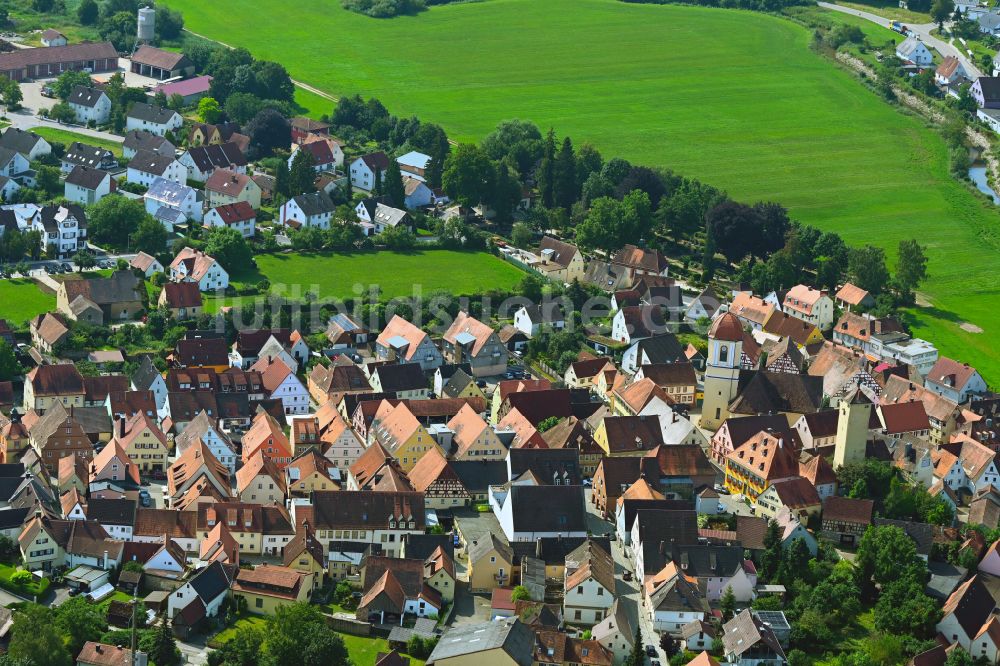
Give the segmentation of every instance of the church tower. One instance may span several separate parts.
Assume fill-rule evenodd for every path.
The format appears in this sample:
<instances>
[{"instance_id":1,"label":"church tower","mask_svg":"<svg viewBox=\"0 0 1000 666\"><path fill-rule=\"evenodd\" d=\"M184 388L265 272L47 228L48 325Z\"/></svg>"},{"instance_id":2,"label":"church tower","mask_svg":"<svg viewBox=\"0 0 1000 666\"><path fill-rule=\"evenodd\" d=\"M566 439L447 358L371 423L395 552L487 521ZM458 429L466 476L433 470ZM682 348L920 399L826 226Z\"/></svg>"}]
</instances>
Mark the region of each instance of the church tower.
<instances>
[{"instance_id":1,"label":"church tower","mask_svg":"<svg viewBox=\"0 0 1000 666\"><path fill-rule=\"evenodd\" d=\"M873 406L871 401L862 390L860 385L855 385L840 401L838 409L838 417L833 466L836 469L848 463L863 461L866 456L870 417Z\"/></svg>"},{"instance_id":2,"label":"church tower","mask_svg":"<svg viewBox=\"0 0 1000 666\"><path fill-rule=\"evenodd\" d=\"M704 398L700 423L701 427L715 431L728 417L728 407L736 395L738 386L744 333L739 319L734 315L727 312L715 320L708 334L708 353L704 378Z\"/></svg>"}]
</instances>

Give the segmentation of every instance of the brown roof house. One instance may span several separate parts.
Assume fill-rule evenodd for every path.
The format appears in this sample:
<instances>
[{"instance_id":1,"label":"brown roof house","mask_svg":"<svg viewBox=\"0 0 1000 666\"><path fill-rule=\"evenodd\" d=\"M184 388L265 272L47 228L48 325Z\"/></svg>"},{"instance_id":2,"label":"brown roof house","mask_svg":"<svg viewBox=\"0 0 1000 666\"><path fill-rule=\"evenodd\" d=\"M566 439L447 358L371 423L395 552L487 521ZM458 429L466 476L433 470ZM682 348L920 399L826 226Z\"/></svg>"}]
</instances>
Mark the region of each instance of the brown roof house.
<instances>
[{"instance_id":1,"label":"brown roof house","mask_svg":"<svg viewBox=\"0 0 1000 666\"><path fill-rule=\"evenodd\" d=\"M103 325L110 322L132 319L143 309L139 288L141 283L131 271L116 271L111 277L88 278L77 280L66 280L61 282L56 292L57 306L58 310L70 319L82 321L92 325Z\"/></svg>"},{"instance_id":2,"label":"brown roof house","mask_svg":"<svg viewBox=\"0 0 1000 666\"><path fill-rule=\"evenodd\" d=\"M584 281L586 274L586 260L577 246L549 236L544 236L541 241L538 254L541 261L533 266L549 279L563 283L569 283L575 280Z\"/></svg>"},{"instance_id":3,"label":"brown roof house","mask_svg":"<svg viewBox=\"0 0 1000 666\"><path fill-rule=\"evenodd\" d=\"M69 336L69 326L67 320L62 314L55 312L39 314L31 320L29 326L33 345L37 347L42 353L51 353L54 347L62 342Z\"/></svg>"},{"instance_id":4,"label":"brown roof house","mask_svg":"<svg viewBox=\"0 0 1000 666\"><path fill-rule=\"evenodd\" d=\"M167 308L170 312L172 317L177 320L192 319L198 317L202 311L202 297L198 284L192 282L164 283L158 302L159 307Z\"/></svg>"},{"instance_id":5,"label":"brown roof house","mask_svg":"<svg viewBox=\"0 0 1000 666\"><path fill-rule=\"evenodd\" d=\"M822 531L824 535L845 545L853 545L858 542L872 522L874 506L874 501L833 496L824 500L822 519Z\"/></svg>"}]
</instances>

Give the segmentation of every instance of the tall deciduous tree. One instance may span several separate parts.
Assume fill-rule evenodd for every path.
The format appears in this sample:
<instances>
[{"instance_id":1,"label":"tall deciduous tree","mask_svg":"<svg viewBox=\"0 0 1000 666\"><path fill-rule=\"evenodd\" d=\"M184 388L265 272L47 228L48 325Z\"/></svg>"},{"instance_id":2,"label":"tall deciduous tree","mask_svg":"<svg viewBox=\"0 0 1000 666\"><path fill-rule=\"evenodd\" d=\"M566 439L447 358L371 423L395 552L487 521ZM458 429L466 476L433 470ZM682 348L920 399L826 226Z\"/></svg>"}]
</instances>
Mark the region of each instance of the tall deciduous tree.
<instances>
[{"instance_id":1,"label":"tall deciduous tree","mask_svg":"<svg viewBox=\"0 0 1000 666\"><path fill-rule=\"evenodd\" d=\"M442 184L447 194L467 206L474 206L486 200L490 195L494 187L495 169L488 157L479 147L473 144L460 144L449 156L442 175Z\"/></svg>"},{"instance_id":2,"label":"tall deciduous tree","mask_svg":"<svg viewBox=\"0 0 1000 666\"><path fill-rule=\"evenodd\" d=\"M286 148L291 142L291 133L289 121L277 111L270 108L264 108L254 117L247 126L247 132L256 158L269 156L278 148Z\"/></svg>"},{"instance_id":3,"label":"tall deciduous tree","mask_svg":"<svg viewBox=\"0 0 1000 666\"><path fill-rule=\"evenodd\" d=\"M909 296L927 276L927 259L924 249L916 239L899 241L895 277L896 284L904 295Z\"/></svg>"},{"instance_id":4,"label":"tall deciduous tree","mask_svg":"<svg viewBox=\"0 0 1000 666\"><path fill-rule=\"evenodd\" d=\"M137 230L140 223L149 216L141 199L128 199L119 195L110 195L103 198L88 209L88 235L97 245L105 245L118 249L126 248L129 241L129 236Z\"/></svg>"},{"instance_id":5,"label":"tall deciduous tree","mask_svg":"<svg viewBox=\"0 0 1000 666\"><path fill-rule=\"evenodd\" d=\"M198 101L197 113L202 122L212 124L218 123L222 118L223 113L218 101L211 97L205 97Z\"/></svg>"},{"instance_id":6,"label":"tall deciduous tree","mask_svg":"<svg viewBox=\"0 0 1000 666\"><path fill-rule=\"evenodd\" d=\"M14 621L11 631L13 635L7 652L12 658L26 660L33 664L48 666L71 666L72 658L57 629L52 610L43 606L30 604L14 613Z\"/></svg>"},{"instance_id":7,"label":"tall deciduous tree","mask_svg":"<svg viewBox=\"0 0 1000 666\"><path fill-rule=\"evenodd\" d=\"M865 245L864 247L851 249L849 254L848 269L852 282L857 286L873 294L877 294L883 291L889 282L889 272L886 266L885 254L883 249L872 245Z\"/></svg>"},{"instance_id":8,"label":"tall deciduous tree","mask_svg":"<svg viewBox=\"0 0 1000 666\"><path fill-rule=\"evenodd\" d=\"M242 269L246 269L251 265L252 255L250 248L240 232L233 228L227 227L214 227L208 234L204 251L215 258L230 275Z\"/></svg>"},{"instance_id":9,"label":"tall deciduous tree","mask_svg":"<svg viewBox=\"0 0 1000 666\"><path fill-rule=\"evenodd\" d=\"M0 381L11 381L22 374L23 370L16 358L13 347L5 340L0 339Z\"/></svg>"}]
</instances>

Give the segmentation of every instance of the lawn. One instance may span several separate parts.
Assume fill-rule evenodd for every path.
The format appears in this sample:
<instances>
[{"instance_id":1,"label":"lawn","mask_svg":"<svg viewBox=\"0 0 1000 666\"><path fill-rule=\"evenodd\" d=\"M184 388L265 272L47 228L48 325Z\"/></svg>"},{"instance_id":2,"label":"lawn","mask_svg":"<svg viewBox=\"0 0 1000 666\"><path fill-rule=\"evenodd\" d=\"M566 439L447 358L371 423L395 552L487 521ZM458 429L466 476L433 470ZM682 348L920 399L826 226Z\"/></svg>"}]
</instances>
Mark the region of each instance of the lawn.
<instances>
[{"instance_id":1,"label":"lawn","mask_svg":"<svg viewBox=\"0 0 1000 666\"><path fill-rule=\"evenodd\" d=\"M489 254L438 250L428 250L404 254L389 252L350 254L274 254L257 256L258 273L235 275L235 280L251 284L264 278L271 282L271 293L301 300L306 292L316 293L320 300L351 298L377 287L382 298L412 296L417 287L423 295L436 290L447 290L457 295L482 293L492 289L510 289L519 283L525 273L513 265ZM232 305L252 301L255 297L217 299L209 297L205 308L212 312L222 305Z\"/></svg>"},{"instance_id":2,"label":"lawn","mask_svg":"<svg viewBox=\"0 0 1000 666\"><path fill-rule=\"evenodd\" d=\"M354 666L373 666L378 652L386 653L390 651L388 643L385 639L376 637L363 637L340 633L349 653L350 659ZM246 615L239 619L233 624L210 638L208 642L208 646L216 649L233 638L239 629L245 627L251 627L264 628L268 618L262 616ZM424 662L411 657L410 662L411 666L424 666Z\"/></svg>"},{"instance_id":3,"label":"lawn","mask_svg":"<svg viewBox=\"0 0 1000 666\"><path fill-rule=\"evenodd\" d=\"M348 650L350 659L354 666L374 666L378 652L388 653L390 649L387 641L383 638L363 637L346 634L340 634ZM411 666L423 666L425 662L409 656Z\"/></svg>"},{"instance_id":4,"label":"lawn","mask_svg":"<svg viewBox=\"0 0 1000 666\"><path fill-rule=\"evenodd\" d=\"M42 597L51 585L49 578L43 578L37 582L33 580L28 584L23 586L17 585L11 582L10 578L19 568L8 564L0 563L0 587L10 590L20 595L29 597L33 596Z\"/></svg>"},{"instance_id":5,"label":"lawn","mask_svg":"<svg viewBox=\"0 0 1000 666\"><path fill-rule=\"evenodd\" d=\"M929 278L922 290L933 307L912 317L916 334L932 339L948 355L975 362L994 385L1000 385L1000 358L987 342L1000 334L1000 293L994 277L1000 268L1000 213L948 175L947 146L919 118L900 113L861 85L852 74L809 49L811 31L790 21L758 13L686 6L633 4L610 0L492 0L436 6L420 15L379 20L348 12L335 0L296 3L296 22L274 20L287 14L287 4L278 0L202 2L198 0L165 0L168 5L183 11L189 28L286 64L293 77L335 94L377 95L395 114L441 123L455 140L481 139L499 120L520 117L571 135L576 144L591 142L605 153L699 177L746 201L776 200L789 207L795 219L842 233L850 243L875 242L893 252L900 239L916 237L930 248ZM364 39L327 40L328 34L365 35ZM980 335L961 330L962 321L985 329ZM393 44L393 48L371 49L372 44Z\"/></svg>"},{"instance_id":6,"label":"lawn","mask_svg":"<svg viewBox=\"0 0 1000 666\"><path fill-rule=\"evenodd\" d=\"M62 143L68 147L72 142L79 141L89 145L109 150L117 156L121 156L122 152L122 143L90 136L68 130L49 127L35 127L31 131L48 140Z\"/></svg>"},{"instance_id":7,"label":"lawn","mask_svg":"<svg viewBox=\"0 0 1000 666\"><path fill-rule=\"evenodd\" d=\"M3 305L0 309L0 315L16 325L28 320L39 314L55 309L56 303L55 295L43 292L32 279L2 279L0 283L0 301Z\"/></svg>"},{"instance_id":8,"label":"lawn","mask_svg":"<svg viewBox=\"0 0 1000 666\"><path fill-rule=\"evenodd\" d=\"M239 629L245 627L254 627L263 629L268 619L262 616L247 615L237 619L234 623L210 638L208 642L209 646L217 648L226 643L234 637Z\"/></svg>"}]
</instances>

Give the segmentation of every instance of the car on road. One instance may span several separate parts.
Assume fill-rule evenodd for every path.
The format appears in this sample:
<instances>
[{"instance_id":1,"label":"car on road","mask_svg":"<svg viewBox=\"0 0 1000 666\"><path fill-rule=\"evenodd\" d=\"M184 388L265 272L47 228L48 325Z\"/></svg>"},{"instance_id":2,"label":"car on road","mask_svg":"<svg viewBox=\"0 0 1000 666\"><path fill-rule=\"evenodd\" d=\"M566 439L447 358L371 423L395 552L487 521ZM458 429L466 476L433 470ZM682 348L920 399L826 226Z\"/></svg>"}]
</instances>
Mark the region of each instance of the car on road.
<instances>
[{"instance_id":1,"label":"car on road","mask_svg":"<svg viewBox=\"0 0 1000 666\"><path fill-rule=\"evenodd\" d=\"M72 265L64 262L59 266L66 272L71 272L73 269Z\"/></svg>"},{"instance_id":2,"label":"car on road","mask_svg":"<svg viewBox=\"0 0 1000 666\"><path fill-rule=\"evenodd\" d=\"M652 657L657 657L656 647L650 644L645 646L645 652L647 656Z\"/></svg>"},{"instance_id":3,"label":"car on road","mask_svg":"<svg viewBox=\"0 0 1000 666\"><path fill-rule=\"evenodd\" d=\"M730 491L722 484L715 484L714 489L717 492L722 495L731 495Z\"/></svg>"}]
</instances>

